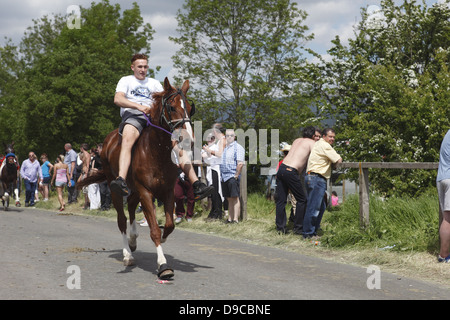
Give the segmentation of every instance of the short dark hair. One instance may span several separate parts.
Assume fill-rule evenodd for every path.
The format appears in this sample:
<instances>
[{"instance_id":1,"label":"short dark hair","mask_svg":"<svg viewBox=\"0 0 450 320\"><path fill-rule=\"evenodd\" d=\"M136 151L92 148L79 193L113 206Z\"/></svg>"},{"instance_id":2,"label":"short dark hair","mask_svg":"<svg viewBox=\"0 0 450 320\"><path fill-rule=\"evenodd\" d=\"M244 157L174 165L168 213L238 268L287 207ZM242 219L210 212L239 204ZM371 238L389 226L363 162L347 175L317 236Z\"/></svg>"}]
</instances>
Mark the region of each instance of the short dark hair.
<instances>
[{"instance_id":1,"label":"short dark hair","mask_svg":"<svg viewBox=\"0 0 450 320\"><path fill-rule=\"evenodd\" d=\"M224 132L225 134L226 129L222 126L223 125L219 123L215 123L212 127L212 129L223 134Z\"/></svg>"},{"instance_id":2,"label":"short dark hair","mask_svg":"<svg viewBox=\"0 0 450 320\"><path fill-rule=\"evenodd\" d=\"M328 132L332 131L330 132L335 133L335 130L332 128L325 128L324 130L323 128L322 135L323 136L327 136Z\"/></svg>"},{"instance_id":3,"label":"short dark hair","mask_svg":"<svg viewBox=\"0 0 450 320\"><path fill-rule=\"evenodd\" d=\"M131 63L134 63L134 61L139 60L141 59L146 60L148 61L148 57L144 54L134 54L131 60Z\"/></svg>"},{"instance_id":4,"label":"short dark hair","mask_svg":"<svg viewBox=\"0 0 450 320\"><path fill-rule=\"evenodd\" d=\"M307 138L314 139L315 131L316 131L315 127L311 126L309 126L303 129L303 138Z\"/></svg>"}]
</instances>

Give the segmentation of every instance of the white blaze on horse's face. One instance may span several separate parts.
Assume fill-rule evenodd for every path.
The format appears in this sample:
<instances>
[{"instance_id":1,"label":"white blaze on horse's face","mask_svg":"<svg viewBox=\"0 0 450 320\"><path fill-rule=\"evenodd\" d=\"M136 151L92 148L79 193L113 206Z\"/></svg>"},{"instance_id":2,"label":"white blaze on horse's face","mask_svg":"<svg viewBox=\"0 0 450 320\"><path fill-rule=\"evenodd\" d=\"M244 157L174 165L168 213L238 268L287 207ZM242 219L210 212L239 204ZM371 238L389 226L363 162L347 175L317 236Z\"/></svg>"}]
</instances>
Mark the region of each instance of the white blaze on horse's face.
<instances>
[{"instance_id":1,"label":"white blaze on horse's face","mask_svg":"<svg viewBox=\"0 0 450 320\"><path fill-rule=\"evenodd\" d=\"M185 123L186 128L186 132L187 131L192 142L194 141L193 130L191 124L188 122ZM181 99L181 105L186 114L188 114L186 108L185 110L185 105L183 99Z\"/></svg>"}]
</instances>

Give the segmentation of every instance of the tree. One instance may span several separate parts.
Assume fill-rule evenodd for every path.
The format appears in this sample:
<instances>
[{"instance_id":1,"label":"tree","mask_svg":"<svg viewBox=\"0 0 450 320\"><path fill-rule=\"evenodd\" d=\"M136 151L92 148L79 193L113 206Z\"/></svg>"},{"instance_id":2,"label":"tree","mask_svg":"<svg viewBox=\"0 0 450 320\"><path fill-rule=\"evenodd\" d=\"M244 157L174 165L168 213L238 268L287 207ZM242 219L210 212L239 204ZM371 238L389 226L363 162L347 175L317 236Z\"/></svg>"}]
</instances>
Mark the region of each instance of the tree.
<instances>
[{"instance_id":1,"label":"tree","mask_svg":"<svg viewBox=\"0 0 450 320\"><path fill-rule=\"evenodd\" d=\"M15 86L2 93L1 99L9 102L2 105L1 115L7 116L12 127L10 134L16 142L17 148L23 155L31 149L54 156L62 151L65 142L71 142L76 145L85 142L91 145L101 142L108 133L118 126L120 119L118 107L113 104L115 88L120 77L129 74L130 57L137 52L149 53L154 31L150 24L144 24L138 6L135 2L132 8L121 12L119 4L111 5L108 1L104 0L86 9L81 7L81 28L71 28L67 27L66 18L60 15L34 20L34 26L28 29L23 39L18 53L19 61L14 67L11 62L4 69L16 79Z\"/></svg>"},{"instance_id":2,"label":"tree","mask_svg":"<svg viewBox=\"0 0 450 320\"><path fill-rule=\"evenodd\" d=\"M197 103L200 117L206 125L218 121L226 122L231 126L245 130L249 128L264 129L276 128L281 130L281 138L292 138L299 134L293 128L299 130L312 115L308 105L309 101L304 99L301 90L302 81L300 76L304 60L302 56L305 43L313 37L306 35L307 27L302 24L306 16L305 12L297 8L296 3L286 0L255 1L245 0L209 1L187 0L183 6L184 12L179 10L177 16L179 36L170 39L182 47L173 58L174 64L180 73L180 83L183 78L188 78L193 82L191 93Z\"/></svg>"},{"instance_id":3,"label":"tree","mask_svg":"<svg viewBox=\"0 0 450 320\"><path fill-rule=\"evenodd\" d=\"M333 60L311 67L313 87L321 98L320 103L325 107L324 112L337 119L337 139L345 142L338 148L346 161L427 162L437 162L442 139L449 127L450 110L448 106L450 81L448 66L450 55L450 13L448 2L427 7L425 3L419 5L414 1L406 1L397 7L392 0L381 1L381 10L373 13L362 8L362 20L355 33L355 39L349 41L349 47L343 46L338 36L333 42L334 46L329 52ZM413 195L418 193L425 187L433 186L436 173L431 171L385 170L372 170L369 175L372 186L381 193L388 195L408 193Z\"/></svg>"}]
</instances>

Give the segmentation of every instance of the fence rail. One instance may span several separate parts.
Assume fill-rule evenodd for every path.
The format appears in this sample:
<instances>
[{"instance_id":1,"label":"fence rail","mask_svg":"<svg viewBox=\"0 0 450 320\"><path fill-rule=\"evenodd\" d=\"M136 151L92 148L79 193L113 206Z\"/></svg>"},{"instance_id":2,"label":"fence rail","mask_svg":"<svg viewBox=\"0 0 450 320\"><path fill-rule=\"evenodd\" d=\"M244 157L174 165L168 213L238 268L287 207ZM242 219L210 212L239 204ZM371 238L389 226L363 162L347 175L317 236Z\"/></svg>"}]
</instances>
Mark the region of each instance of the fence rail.
<instances>
[{"instance_id":1,"label":"fence rail","mask_svg":"<svg viewBox=\"0 0 450 320\"><path fill-rule=\"evenodd\" d=\"M360 208L359 212L360 216L360 224L362 228L368 228L370 220L369 203L369 174L368 169L429 169L434 170L438 168L438 162L424 162L420 163L416 162L343 162L336 166L337 169L344 168L354 168L359 169L359 204ZM440 209L439 215L441 223L442 220L442 213Z\"/></svg>"}]
</instances>

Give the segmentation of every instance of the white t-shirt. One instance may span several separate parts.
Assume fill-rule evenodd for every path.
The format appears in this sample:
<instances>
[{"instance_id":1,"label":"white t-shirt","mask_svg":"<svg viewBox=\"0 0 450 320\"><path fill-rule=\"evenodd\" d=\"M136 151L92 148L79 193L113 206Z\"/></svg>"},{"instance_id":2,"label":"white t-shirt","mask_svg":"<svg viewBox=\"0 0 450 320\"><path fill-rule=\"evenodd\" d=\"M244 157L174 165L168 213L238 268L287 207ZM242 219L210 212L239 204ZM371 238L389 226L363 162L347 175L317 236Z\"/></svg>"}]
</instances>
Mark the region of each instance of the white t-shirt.
<instances>
[{"instance_id":1,"label":"white t-shirt","mask_svg":"<svg viewBox=\"0 0 450 320\"><path fill-rule=\"evenodd\" d=\"M164 90L162 86L158 80L150 78L146 78L143 80L138 80L134 75L130 75L121 78L118 83L116 89L116 93L121 92L125 93L125 97L129 100L143 105L149 106L153 103L152 94L156 92L160 92ZM129 108L120 108L121 117L126 110L132 110Z\"/></svg>"}]
</instances>

